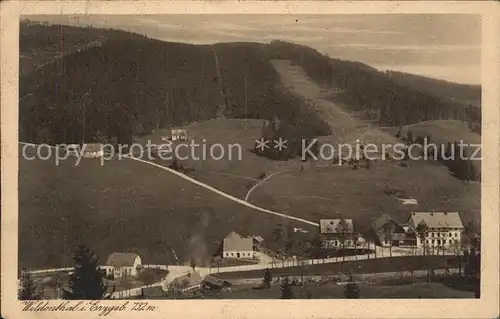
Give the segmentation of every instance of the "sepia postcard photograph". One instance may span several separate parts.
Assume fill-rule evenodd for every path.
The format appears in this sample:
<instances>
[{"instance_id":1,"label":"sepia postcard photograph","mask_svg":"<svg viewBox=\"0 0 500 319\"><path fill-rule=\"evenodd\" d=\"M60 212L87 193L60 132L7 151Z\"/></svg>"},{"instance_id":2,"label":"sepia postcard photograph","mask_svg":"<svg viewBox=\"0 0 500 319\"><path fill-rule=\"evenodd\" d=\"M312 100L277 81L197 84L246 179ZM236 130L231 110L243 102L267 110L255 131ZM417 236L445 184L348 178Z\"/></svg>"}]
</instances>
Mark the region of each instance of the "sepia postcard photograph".
<instances>
[{"instance_id":1,"label":"sepia postcard photograph","mask_svg":"<svg viewBox=\"0 0 500 319\"><path fill-rule=\"evenodd\" d=\"M174 304L179 318L184 310L176 301L189 301L189 307L202 308L200 300L251 307L268 299L267 307L280 307L285 302L335 302L385 302L385 315L391 302L430 302L436 313L444 303L469 304L469 313L498 298L498 274L486 278L485 269L498 273L498 110L498 91L487 87L485 70L498 71L493 49L498 47L500 28L494 35L485 9L442 12L363 12L321 11L225 13L222 5L204 14L166 11L106 12L84 5L77 11L70 6L42 12L40 3L20 12L8 26L17 32L9 37L16 42L2 48L2 87L9 81L9 89L2 90L2 231L2 277L11 276L17 290L2 284L2 298L17 299L21 315L53 315L57 312L89 312L90 316L165 315ZM302 304L289 317L309 318L316 315ZM498 300L490 304L490 318L498 315ZM7 65L6 51L16 59L12 68ZM460 313L443 313L441 317L458 317Z\"/></svg>"}]
</instances>

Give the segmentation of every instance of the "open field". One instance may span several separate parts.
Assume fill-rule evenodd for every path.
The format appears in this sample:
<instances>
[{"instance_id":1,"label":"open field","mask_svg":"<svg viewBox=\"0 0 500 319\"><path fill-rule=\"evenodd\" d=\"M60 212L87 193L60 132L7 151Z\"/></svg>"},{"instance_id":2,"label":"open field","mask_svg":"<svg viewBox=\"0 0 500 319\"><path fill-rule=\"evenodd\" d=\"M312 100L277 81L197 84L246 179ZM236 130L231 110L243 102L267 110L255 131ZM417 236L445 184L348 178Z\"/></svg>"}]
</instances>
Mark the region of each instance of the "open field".
<instances>
[{"instance_id":1,"label":"open field","mask_svg":"<svg viewBox=\"0 0 500 319\"><path fill-rule=\"evenodd\" d=\"M431 121L425 121L415 124L403 126L401 132L401 136L407 136L408 132L411 131L414 137L421 136L430 136L432 143L436 144L438 148L446 146L447 143L459 143L462 141L464 145L470 144L470 146L465 146L464 153L470 157L474 156L472 163L477 171L477 172L481 172L481 156L482 152L480 147L477 146L482 143L480 134L473 132L464 122L449 120L433 120ZM396 135L398 128L396 127L389 127L382 129L392 135ZM476 153L474 152L478 149L480 150ZM461 155L456 154L457 157Z\"/></svg>"},{"instance_id":2,"label":"open field","mask_svg":"<svg viewBox=\"0 0 500 319\"><path fill-rule=\"evenodd\" d=\"M481 144L481 136L478 134L471 131L464 122L449 120L433 120L431 121L425 121L415 124L404 126L403 125L401 135L406 136L407 132L411 131L414 137L421 135L431 135L431 143L437 143L441 144L449 142L453 142L462 140L465 142L473 144ZM393 136L398 132L398 127L387 127L382 129Z\"/></svg>"},{"instance_id":3,"label":"open field","mask_svg":"<svg viewBox=\"0 0 500 319\"><path fill-rule=\"evenodd\" d=\"M439 283L429 283L421 283L397 286L387 286L379 285L359 284L361 299L377 298L375 299L388 298L392 299L403 298L410 298L414 299L421 298L429 299L434 298L474 298L474 293L466 291L456 290ZM318 299L340 299L344 298L344 285L326 284L328 285L318 286L293 287L294 295L299 298L303 298L309 292L311 298ZM222 292L215 298L220 299L280 299L280 291L279 287L272 287L268 290L257 290L249 288L231 292Z\"/></svg>"},{"instance_id":4,"label":"open field","mask_svg":"<svg viewBox=\"0 0 500 319\"><path fill-rule=\"evenodd\" d=\"M409 167L404 168L398 166L398 162L392 161L379 161L369 169L363 167L355 171L348 167L332 165L327 168L317 168L304 171L287 172L274 177L256 190L252 199L255 204L268 208L293 214L308 211L310 218L315 219L340 215L345 218L353 218L358 229L362 229L367 226L384 212L388 212L393 217L399 219L405 219L410 211L459 211L464 223L472 219L479 220L480 212L480 184L461 181L450 175L447 168L436 162L410 162ZM386 194L385 190L398 190L405 194L407 198L414 198L418 200L418 205L402 205L396 196Z\"/></svg>"},{"instance_id":5,"label":"open field","mask_svg":"<svg viewBox=\"0 0 500 319\"><path fill-rule=\"evenodd\" d=\"M85 159L76 167L73 159L64 161L57 167L53 162L37 160L25 160L20 155L19 180L19 253L20 267L34 269L72 266L72 250L76 245L84 243L95 252L103 263L111 252L137 252L146 264L176 264L171 249L172 247L182 261L194 255L201 266L203 259L215 251L217 243L232 230L245 234L269 236L277 223L288 224L288 220L260 212L236 203L152 166L126 159L110 161L101 166L98 160ZM292 221L290 225L299 225ZM300 224L304 228L309 226Z\"/></svg>"},{"instance_id":6,"label":"open field","mask_svg":"<svg viewBox=\"0 0 500 319\"><path fill-rule=\"evenodd\" d=\"M182 157L187 157L187 160L179 160L185 167L195 169L188 175L194 178L233 195L243 199L250 188L260 181L261 173L266 175L290 169L300 169L301 162L297 159L286 161L276 161L257 155L252 152L256 139L260 138L263 120L249 119L215 119L207 121L197 122L181 127L187 130L189 142L193 141L201 146L195 148L192 155L184 148L179 149ZM153 144L164 144L160 137L170 135L169 130L161 130L135 140L139 143L145 144L149 141ZM221 159L215 159L210 156L210 147L215 144L221 144L225 150L225 156ZM169 165L173 161L157 159L155 163ZM206 157L203 156L202 144L206 145ZM222 153L217 149L213 149L216 157ZM241 147L230 146L236 144Z\"/></svg>"}]
</instances>

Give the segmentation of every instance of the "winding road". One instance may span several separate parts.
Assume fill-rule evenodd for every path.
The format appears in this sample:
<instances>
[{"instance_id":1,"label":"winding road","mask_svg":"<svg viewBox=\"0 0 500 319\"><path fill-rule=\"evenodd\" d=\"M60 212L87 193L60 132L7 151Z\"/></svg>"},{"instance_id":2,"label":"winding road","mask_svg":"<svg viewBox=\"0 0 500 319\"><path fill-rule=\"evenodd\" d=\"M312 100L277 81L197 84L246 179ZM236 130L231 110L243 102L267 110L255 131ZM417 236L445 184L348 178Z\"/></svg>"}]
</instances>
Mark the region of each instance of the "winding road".
<instances>
[{"instance_id":1,"label":"winding road","mask_svg":"<svg viewBox=\"0 0 500 319\"><path fill-rule=\"evenodd\" d=\"M277 212L257 206L246 201L224 192L216 188L206 184L184 174L177 171L161 165L148 161L133 157L128 155L121 156L128 159L133 160L157 167L158 168L169 172L181 178L206 189L217 194L235 202L255 210L268 214L273 215L303 223L317 227L319 227L318 223L308 220L292 216ZM258 182L254 187L260 184ZM268 178L269 178L273 175L269 175ZM264 180L260 181L263 182Z\"/></svg>"},{"instance_id":2,"label":"winding road","mask_svg":"<svg viewBox=\"0 0 500 319\"><path fill-rule=\"evenodd\" d=\"M252 187L247 193L245 197L245 201L249 202L248 201L249 197L253 190L260 186L261 185L272 177L278 174L286 172L286 169L285 171L281 171L273 173L269 175L263 179L261 180Z\"/></svg>"},{"instance_id":3,"label":"winding road","mask_svg":"<svg viewBox=\"0 0 500 319\"><path fill-rule=\"evenodd\" d=\"M145 160L141 159L128 155L123 155L120 157L132 160L137 161L169 172L181 178L206 189L212 192L224 197L237 203L258 211L268 214L273 215L292 220L317 227L319 227L318 223L308 220L292 216L277 212L257 206L246 201L224 192L216 188L195 179L177 171L161 165ZM279 172L277 172L268 176L266 179L262 180L253 187L254 188L263 182ZM19 142L19 144L25 145L36 146L32 143ZM247 199L249 195L247 192Z\"/></svg>"}]
</instances>

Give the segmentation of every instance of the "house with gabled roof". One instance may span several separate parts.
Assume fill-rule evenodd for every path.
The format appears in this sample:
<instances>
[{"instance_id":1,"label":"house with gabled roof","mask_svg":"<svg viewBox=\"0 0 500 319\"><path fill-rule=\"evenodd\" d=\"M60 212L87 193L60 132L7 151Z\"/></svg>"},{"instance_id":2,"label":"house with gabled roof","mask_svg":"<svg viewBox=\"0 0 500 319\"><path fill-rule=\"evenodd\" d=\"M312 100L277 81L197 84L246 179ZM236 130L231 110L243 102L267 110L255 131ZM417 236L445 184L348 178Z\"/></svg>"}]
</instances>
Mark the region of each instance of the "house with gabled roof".
<instances>
[{"instance_id":1,"label":"house with gabled roof","mask_svg":"<svg viewBox=\"0 0 500 319\"><path fill-rule=\"evenodd\" d=\"M372 223L372 230L375 237L375 243L380 246L386 247L391 246L416 246L416 234L413 228L406 223L400 222L394 219L385 212Z\"/></svg>"},{"instance_id":2,"label":"house with gabled roof","mask_svg":"<svg viewBox=\"0 0 500 319\"><path fill-rule=\"evenodd\" d=\"M203 280L203 287L208 290L216 290L231 286L231 285L232 284L227 281L218 278L212 275L207 275Z\"/></svg>"},{"instance_id":3,"label":"house with gabled roof","mask_svg":"<svg viewBox=\"0 0 500 319\"><path fill-rule=\"evenodd\" d=\"M198 272L191 272L184 275L177 277L170 283L170 287L169 289L184 293L185 292L193 292L199 290L202 286L203 281L202 278Z\"/></svg>"},{"instance_id":4,"label":"house with gabled roof","mask_svg":"<svg viewBox=\"0 0 500 319\"><path fill-rule=\"evenodd\" d=\"M251 259L255 259L255 252L256 246L254 237L245 237L233 231L225 237L223 241L222 248L222 258L232 258Z\"/></svg>"},{"instance_id":5,"label":"house with gabled roof","mask_svg":"<svg viewBox=\"0 0 500 319\"><path fill-rule=\"evenodd\" d=\"M408 221L409 226L416 230L420 223L425 223L428 229L423 243L419 236L417 236L417 246L420 247L424 245L431 247L447 247L459 244L461 241L461 237L464 227L458 212L412 212Z\"/></svg>"},{"instance_id":6,"label":"house with gabled roof","mask_svg":"<svg viewBox=\"0 0 500 319\"><path fill-rule=\"evenodd\" d=\"M106 276L111 277L114 279L121 279L130 277L135 278L138 274L138 268L140 268L142 264L142 261L140 256L134 253L126 253L114 252L110 254L103 269L106 271Z\"/></svg>"},{"instance_id":7,"label":"house with gabled roof","mask_svg":"<svg viewBox=\"0 0 500 319\"><path fill-rule=\"evenodd\" d=\"M344 248L349 248L354 246L354 242L358 239L354 232L354 228L352 219L342 219L321 219L319 225L320 233L324 239L323 242L323 248L336 248L341 249L344 245Z\"/></svg>"}]
</instances>

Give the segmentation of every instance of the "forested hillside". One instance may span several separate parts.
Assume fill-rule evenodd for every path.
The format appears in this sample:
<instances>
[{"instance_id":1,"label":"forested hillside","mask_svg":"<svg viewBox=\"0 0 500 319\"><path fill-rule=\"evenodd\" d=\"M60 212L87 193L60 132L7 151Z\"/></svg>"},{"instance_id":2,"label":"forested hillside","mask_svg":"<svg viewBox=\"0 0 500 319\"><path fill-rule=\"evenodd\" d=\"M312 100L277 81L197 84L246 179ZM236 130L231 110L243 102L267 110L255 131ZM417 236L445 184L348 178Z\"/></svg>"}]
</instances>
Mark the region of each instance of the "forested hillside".
<instances>
[{"instance_id":1,"label":"forested hillside","mask_svg":"<svg viewBox=\"0 0 500 319\"><path fill-rule=\"evenodd\" d=\"M349 108L363 111L381 124L398 126L434 119L453 119L480 124L481 117L480 108L455 102L396 83L390 76L361 63L333 59L304 46L278 41L268 44L246 43L223 43L212 45L196 45L164 42L136 34L114 30L21 24L21 64L26 64L26 56L38 56L43 51L46 57L24 67L27 71L20 77L20 140L35 142L65 143L114 138L119 143L130 143L134 135L146 134L157 128L190 123L218 117L279 119L284 132L290 140L331 134L328 125L303 103L301 99L284 88L269 59L283 58L302 66L311 78L327 88L341 88L331 99L340 100Z\"/></svg>"},{"instance_id":2,"label":"forested hillside","mask_svg":"<svg viewBox=\"0 0 500 319\"><path fill-rule=\"evenodd\" d=\"M452 83L447 81L429 78L422 76L396 71L386 71L386 75L387 73L395 83L405 86L443 98L459 103L475 105L479 107L481 106L481 85L475 85Z\"/></svg>"},{"instance_id":3,"label":"forested hillside","mask_svg":"<svg viewBox=\"0 0 500 319\"><path fill-rule=\"evenodd\" d=\"M100 46L95 46L64 56L61 61L54 61L45 65L37 71L20 77L20 111L21 140L54 143L80 142L83 135L87 139L95 139L102 136L115 137L119 143L130 142L133 135L146 134L154 128L205 120L219 116L259 118L280 117L286 123L306 135L322 135L330 133L327 125L303 108L301 101L281 87L277 75L260 50L261 45L253 43L240 43L209 45L194 45L165 42L134 34L118 31L105 31L108 40ZM60 27L35 26L34 33L60 33ZM27 50L30 45L39 45L30 37L26 37L28 44L21 37L21 47ZM92 29L96 36L101 36L101 30L86 28L85 37ZM311 119L308 123L302 119Z\"/></svg>"},{"instance_id":4,"label":"forested hillside","mask_svg":"<svg viewBox=\"0 0 500 319\"><path fill-rule=\"evenodd\" d=\"M363 111L373 120L383 125L397 126L411 124L426 120L450 119L473 123L480 128L481 118L481 109L475 105L456 102L438 96L437 92L431 95L424 90L417 90L413 86L400 84L401 81L395 81L387 74L361 63L330 58L309 47L281 41L273 41L269 46L269 53L271 57L288 59L304 68L311 78L326 88L332 88L339 89L336 93L331 95L331 99L341 101L346 105L356 111Z\"/></svg>"}]
</instances>

